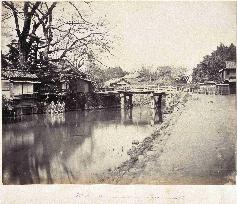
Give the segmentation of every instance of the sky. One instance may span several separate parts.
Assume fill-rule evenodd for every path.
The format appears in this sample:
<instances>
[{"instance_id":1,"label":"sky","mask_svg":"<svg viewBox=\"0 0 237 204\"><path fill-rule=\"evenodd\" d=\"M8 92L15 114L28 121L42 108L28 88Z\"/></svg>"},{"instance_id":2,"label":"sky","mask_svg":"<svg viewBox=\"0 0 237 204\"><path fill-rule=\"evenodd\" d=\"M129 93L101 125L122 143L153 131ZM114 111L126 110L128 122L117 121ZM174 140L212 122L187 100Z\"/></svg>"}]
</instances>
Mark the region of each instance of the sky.
<instances>
[{"instance_id":1,"label":"sky","mask_svg":"<svg viewBox=\"0 0 237 204\"><path fill-rule=\"evenodd\" d=\"M113 45L114 49L112 51L113 55L103 56L101 60L106 66L120 66L127 71L132 71L141 68L142 65L153 66L157 66L170 65L176 67L182 66L188 68L189 72L201 61L203 56L211 53L222 41L226 46L236 42L236 6L235 2L153 2L93 2L91 5L91 10L94 11L92 15L105 17L111 26L111 33L119 38L115 39ZM7 40L2 38L2 48L8 43ZM11 35L11 32L6 31L5 35ZM71 13L69 7L67 12Z\"/></svg>"},{"instance_id":2,"label":"sky","mask_svg":"<svg viewBox=\"0 0 237 204\"><path fill-rule=\"evenodd\" d=\"M149 65L160 66L164 65L183 66L191 70L201 61L203 56L209 54L216 49L217 45L222 42L226 45L236 42L236 6L235 2L117 2L111 3L97 3L96 8L97 12L105 13L108 20L112 24L117 25L115 31L121 35L121 41L113 52L115 57L109 57L108 63L113 63L121 66L129 71L145 65Z\"/></svg>"}]
</instances>

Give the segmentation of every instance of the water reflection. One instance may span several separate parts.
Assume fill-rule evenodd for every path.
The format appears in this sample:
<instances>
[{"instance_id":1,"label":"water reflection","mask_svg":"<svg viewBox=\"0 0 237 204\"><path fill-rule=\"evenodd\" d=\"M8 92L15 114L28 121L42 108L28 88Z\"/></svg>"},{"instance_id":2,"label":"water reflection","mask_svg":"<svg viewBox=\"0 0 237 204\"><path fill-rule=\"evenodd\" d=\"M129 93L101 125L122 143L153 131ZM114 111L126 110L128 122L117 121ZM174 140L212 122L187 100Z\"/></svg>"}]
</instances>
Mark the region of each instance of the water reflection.
<instances>
[{"instance_id":1,"label":"water reflection","mask_svg":"<svg viewBox=\"0 0 237 204\"><path fill-rule=\"evenodd\" d=\"M84 182L93 177L94 174L102 172L107 169L115 167L128 158L127 151L131 146L132 141L135 139L141 141L152 133L151 125L155 124L162 121L162 116L161 111L155 112L148 108L137 107L129 110L115 110L77 111L54 116L48 115L42 115L24 116L21 121L13 123L3 124L3 180L4 184L20 184L43 183L71 183Z\"/></svg>"},{"instance_id":2,"label":"water reflection","mask_svg":"<svg viewBox=\"0 0 237 204\"><path fill-rule=\"evenodd\" d=\"M152 109L151 112L152 112L152 116L151 125L158 124L158 123L162 123L163 121L162 113L161 109Z\"/></svg>"}]
</instances>

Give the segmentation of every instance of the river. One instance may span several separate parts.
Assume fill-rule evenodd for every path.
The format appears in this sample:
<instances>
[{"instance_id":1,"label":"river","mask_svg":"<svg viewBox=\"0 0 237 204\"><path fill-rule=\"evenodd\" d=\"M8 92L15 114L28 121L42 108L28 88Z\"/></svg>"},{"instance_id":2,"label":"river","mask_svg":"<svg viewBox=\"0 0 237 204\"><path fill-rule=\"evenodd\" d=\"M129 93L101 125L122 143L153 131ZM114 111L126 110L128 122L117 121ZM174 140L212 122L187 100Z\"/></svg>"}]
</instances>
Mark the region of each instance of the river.
<instances>
[{"instance_id":1,"label":"river","mask_svg":"<svg viewBox=\"0 0 237 204\"><path fill-rule=\"evenodd\" d=\"M127 151L130 149L134 140L142 141L145 137L150 136L153 131L153 125L162 122L162 118L161 111L155 112L147 107L135 107L129 110L112 109L108 109L88 111L74 111L59 115L52 116L43 114L41 115L26 115L21 117L18 122L4 123L2 135L3 161L3 184L22 184L45 183L85 183L92 179L96 175L100 174L108 169L112 169L128 159Z\"/></svg>"}]
</instances>

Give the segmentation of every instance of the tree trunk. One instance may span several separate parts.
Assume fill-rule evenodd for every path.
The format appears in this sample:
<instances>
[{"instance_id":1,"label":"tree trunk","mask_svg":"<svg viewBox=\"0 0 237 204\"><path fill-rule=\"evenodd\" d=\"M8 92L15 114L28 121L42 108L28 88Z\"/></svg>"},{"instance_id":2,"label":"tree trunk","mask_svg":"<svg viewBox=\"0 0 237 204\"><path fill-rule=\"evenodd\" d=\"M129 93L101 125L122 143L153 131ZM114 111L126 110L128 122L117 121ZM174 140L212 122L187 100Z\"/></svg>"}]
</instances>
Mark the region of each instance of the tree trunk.
<instances>
[{"instance_id":1,"label":"tree trunk","mask_svg":"<svg viewBox=\"0 0 237 204\"><path fill-rule=\"evenodd\" d=\"M20 60L19 64L20 62L19 66L21 70L22 68L22 70L26 68L27 61L27 57L26 50L24 47L24 44L20 39L18 43L19 51L19 62Z\"/></svg>"}]
</instances>

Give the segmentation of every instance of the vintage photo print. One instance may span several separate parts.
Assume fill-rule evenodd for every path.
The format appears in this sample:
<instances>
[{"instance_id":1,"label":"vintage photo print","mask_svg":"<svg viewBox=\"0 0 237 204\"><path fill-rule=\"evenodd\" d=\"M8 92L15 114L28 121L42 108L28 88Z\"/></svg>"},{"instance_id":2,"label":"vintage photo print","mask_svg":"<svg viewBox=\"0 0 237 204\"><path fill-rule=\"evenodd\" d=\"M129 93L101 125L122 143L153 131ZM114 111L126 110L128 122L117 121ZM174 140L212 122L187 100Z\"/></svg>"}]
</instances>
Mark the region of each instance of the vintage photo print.
<instances>
[{"instance_id":1,"label":"vintage photo print","mask_svg":"<svg viewBox=\"0 0 237 204\"><path fill-rule=\"evenodd\" d=\"M46 184L103 184L206 185L235 185L236 181L235 143L237 130L236 123L236 2L226 2L104 1L1 1L1 63L2 123L2 184L7 185Z\"/></svg>"}]
</instances>

